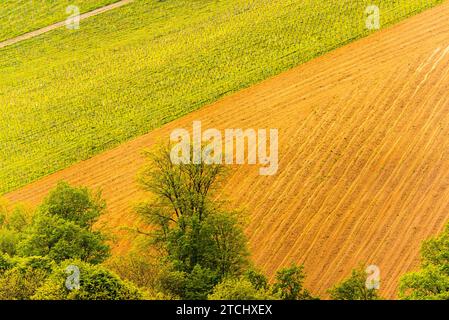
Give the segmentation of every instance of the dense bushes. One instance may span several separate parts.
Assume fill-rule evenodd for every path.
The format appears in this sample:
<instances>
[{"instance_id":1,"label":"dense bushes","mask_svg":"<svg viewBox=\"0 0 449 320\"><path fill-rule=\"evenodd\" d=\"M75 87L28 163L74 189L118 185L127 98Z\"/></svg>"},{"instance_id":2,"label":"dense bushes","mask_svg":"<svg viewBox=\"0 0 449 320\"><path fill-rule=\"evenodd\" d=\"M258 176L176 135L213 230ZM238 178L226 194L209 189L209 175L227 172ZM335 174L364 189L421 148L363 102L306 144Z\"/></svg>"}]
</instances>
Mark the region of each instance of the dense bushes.
<instances>
[{"instance_id":1,"label":"dense bushes","mask_svg":"<svg viewBox=\"0 0 449 320\"><path fill-rule=\"evenodd\" d=\"M38 299L65 300L69 299L80 300L131 300L142 299L144 296L134 285L126 281L121 280L118 276L103 267L97 265L93 265L79 260L67 260L62 263L55 266L50 274L32 297L32 299ZM71 290L65 285L68 278L68 271L70 266L76 266L79 270L79 289L73 289Z\"/></svg>"},{"instance_id":2,"label":"dense bushes","mask_svg":"<svg viewBox=\"0 0 449 320\"><path fill-rule=\"evenodd\" d=\"M277 299L276 296L271 294L268 290L264 289L256 289L252 283L248 279L244 277L238 278L232 278L226 279L215 287L212 294L210 294L208 298L212 300L268 300Z\"/></svg>"},{"instance_id":3,"label":"dense bushes","mask_svg":"<svg viewBox=\"0 0 449 320\"><path fill-rule=\"evenodd\" d=\"M74 222L66 220L58 216L52 216L45 213L38 213L30 226L25 232L24 239L17 244L17 253L22 256L29 256L33 255L48 256L54 260L60 262L69 259L79 259L83 261L94 263L99 263L109 256L109 247L103 243L103 238L100 234L92 232Z\"/></svg>"},{"instance_id":4,"label":"dense bushes","mask_svg":"<svg viewBox=\"0 0 449 320\"><path fill-rule=\"evenodd\" d=\"M105 238L99 231L92 231L92 225L104 211L105 206L99 194L93 194L85 188L78 188L72 187L65 183L60 183L49 195L37 209L31 218L29 212L22 208L17 208L11 211L5 205L0 208L0 299L11 299L15 300L34 299L139 299L144 297L143 293L133 285L120 279L117 275L98 265L109 256L109 247L105 242ZM76 286L68 286L67 282L74 275L76 279ZM72 273L76 270L77 274Z\"/></svg>"}]
</instances>

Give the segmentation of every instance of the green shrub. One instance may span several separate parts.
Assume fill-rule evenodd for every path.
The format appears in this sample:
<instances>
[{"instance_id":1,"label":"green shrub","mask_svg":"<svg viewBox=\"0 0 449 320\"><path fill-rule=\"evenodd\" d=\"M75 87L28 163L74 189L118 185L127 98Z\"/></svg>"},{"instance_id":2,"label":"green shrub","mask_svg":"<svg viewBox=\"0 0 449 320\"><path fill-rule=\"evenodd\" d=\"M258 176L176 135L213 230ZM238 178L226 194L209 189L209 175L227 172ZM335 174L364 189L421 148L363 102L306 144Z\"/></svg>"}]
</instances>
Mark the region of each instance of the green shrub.
<instances>
[{"instance_id":1,"label":"green shrub","mask_svg":"<svg viewBox=\"0 0 449 320\"><path fill-rule=\"evenodd\" d=\"M51 216L40 213L36 215L31 227L27 231L24 238L18 245L17 251L20 256L47 256L58 262L68 259L78 259L92 263L99 263L105 260L109 255L109 247L103 242L104 238L101 234L84 229L74 222L65 220L57 216Z\"/></svg>"},{"instance_id":2,"label":"green shrub","mask_svg":"<svg viewBox=\"0 0 449 320\"><path fill-rule=\"evenodd\" d=\"M144 294L132 284L126 281L120 279L117 275L101 266L93 265L77 260L68 260L53 268L51 274L35 294L32 299L53 300L55 299L60 300L138 300L144 298ZM79 289L73 286L71 287L66 285L71 276L74 276L73 272L69 272L68 267L75 266L79 271Z\"/></svg>"},{"instance_id":3,"label":"green shrub","mask_svg":"<svg viewBox=\"0 0 449 320\"><path fill-rule=\"evenodd\" d=\"M359 267L361 268L352 270L351 276L329 290L330 297L334 300L376 300L380 299L378 294L378 290L374 289L367 288L366 284L367 274L364 269L365 268Z\"/></svg>"}]
</instances>

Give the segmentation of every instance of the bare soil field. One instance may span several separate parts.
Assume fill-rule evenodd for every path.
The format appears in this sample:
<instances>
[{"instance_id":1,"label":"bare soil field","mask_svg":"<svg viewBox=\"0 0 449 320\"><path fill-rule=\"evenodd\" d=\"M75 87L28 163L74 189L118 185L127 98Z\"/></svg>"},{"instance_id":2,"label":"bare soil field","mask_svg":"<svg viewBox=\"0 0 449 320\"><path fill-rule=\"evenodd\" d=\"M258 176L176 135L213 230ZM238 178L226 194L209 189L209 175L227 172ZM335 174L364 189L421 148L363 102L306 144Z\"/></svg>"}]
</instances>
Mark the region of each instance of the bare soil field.
<instances>
[{"instance_id":1,"label":"bare soil field","mask_svg":"<svg viewBox=\"0 0 449 320\"><path fill-rule=\"evenodd\" d=\"M201 120L204 128L279 128L279 170L276 176L259 176L259 166L234 166L223 192L239 208L245 208L249 216L247 233L254 262L269 274L293 261L304 264L308 277L306 283L313 293L323 295L327 289L348 275L359 263L379 265L381 272L381 294L387 298L395 298L399 276L418 267L420 242L439 232L449 219L449 4L444 4L401 23L226 98L119 147L50 176L5 196L13 202L22 201L35 204L60 180L102 189L109 210L99 223L115 231L118 237L115 254L125 253L131 240L121 228L135 224L134 204L145 196L136 183L137 172L144 163L141 151L161 139L167 139L174 128L191 129L193 120Z\"/></svg>"}]
</instances>

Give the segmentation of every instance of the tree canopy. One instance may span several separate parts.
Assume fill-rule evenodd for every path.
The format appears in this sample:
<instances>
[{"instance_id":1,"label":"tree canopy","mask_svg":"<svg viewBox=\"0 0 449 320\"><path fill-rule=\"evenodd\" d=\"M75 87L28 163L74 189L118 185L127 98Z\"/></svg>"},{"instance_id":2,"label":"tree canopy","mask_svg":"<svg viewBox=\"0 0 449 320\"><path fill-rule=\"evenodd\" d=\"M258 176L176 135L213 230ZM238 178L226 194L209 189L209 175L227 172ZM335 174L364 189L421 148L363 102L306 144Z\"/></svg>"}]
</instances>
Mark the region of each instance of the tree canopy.
<instances>
[{"instance_id":1,"label":"tree canopy","mask_svg":"<svg viewBox=\"0 0 449 320\"><path fill-rule=\"evenodd\" d=\"M3 206L0 211L0 299L9 300L50 299L87 299L91 300L104 299L140 299L144 297L143 293L133 285L121 279L115 274L98 264L104 261L109 255L109 247L105 242L106 238L102 233L93 230L93 224L105 210L105 205L99 193L94 194L85 188L73 187L62 181L52 190L44 201L31 215L23 208L8 210ZM77 286L68 286L67 282L73 274L68 273L68 268L77 272L78 282Z\"/></svg>"},{"instance_id":2,"label":"tree canopy","mask_svg":"<svg viewBox=\"0 0 449 320\"><path fill-rule=\"evenodd\" d=\"M358 269L353 269L350 277L344 280L329 290L330 297L334 300L376 300L380 299L378 294L378 290L374 288L369 288L366 283L368 275L363 267L359 267Z\"/></svg>"},{"instance_id":3,"label":"tree canopy","mask_svg":"<svg viewBox=\"0 0 449 320\"><path fill-rule=\"evenodd\" d=\"M423 242L421 249L421 270L404 275L400 280L399 293L399 298L410 300L424 300L449 299L449 223L440 235Z\"/></svg>"}]
</instances>

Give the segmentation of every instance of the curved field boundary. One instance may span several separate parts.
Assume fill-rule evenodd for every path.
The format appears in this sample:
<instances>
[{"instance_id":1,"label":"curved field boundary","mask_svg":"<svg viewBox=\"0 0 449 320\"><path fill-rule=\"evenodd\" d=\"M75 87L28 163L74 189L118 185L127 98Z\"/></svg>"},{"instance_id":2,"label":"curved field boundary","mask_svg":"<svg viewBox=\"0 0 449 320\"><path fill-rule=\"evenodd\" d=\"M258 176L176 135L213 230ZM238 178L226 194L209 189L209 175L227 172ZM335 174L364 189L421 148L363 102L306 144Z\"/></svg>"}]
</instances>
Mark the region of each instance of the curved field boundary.
<instances>
[{"instance_id":1,"label":"curved field boundary","mask_svg":"<svg viewBox=\"0 0 449 320\"><path fill-rule=\"evenodd\" d=\"M159 139L166 139L174 128L191 128L193 120L201 120L204 128L279 128L280 166L277 176L263 177L258 175L259 166L235 166L223 191L235 205L245 207L251 218L247 230L254 262L271 275L279 268L293 261L306 264L307 284L315 294L325 295L327 289L350 274L350 270L361 263L378 265L381 271L383 296L395 298L399 276L418 267L420 242L442 230L449 217L449 23L449 4L447 3L412 18L392 28L380 32L226 98L119 147L45 178L6 196L12 202L25 201L36 205L59 180L102 189L110 211L98 223L115 231L119 240L115 248L116 255L127 251L131 240L121 228L135 225L136 217L132 209L135 203L145 197L136 184L135 176L144 162L140 150L153 146Z\"/></svg>"},{"instance_id":2,"label":"curved field boundary","mask_svg":"<svg viewBox=\"0 0 449 320\"><path fill-rule=\"evenodd\" d=\"M34 31L29 32L13 38L0 42L0 49L9 46L41 35L61 27L65 26L66 20L59 22ZM112 10L123 6L133 1L134 0L121 0L121 1L102 7L86 13L80 15L80 21Z\"/></svg>"}]
</instances>

